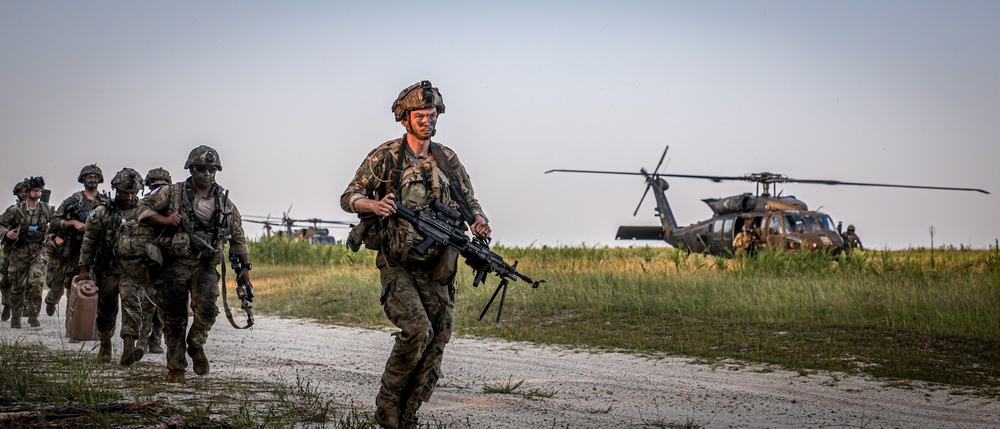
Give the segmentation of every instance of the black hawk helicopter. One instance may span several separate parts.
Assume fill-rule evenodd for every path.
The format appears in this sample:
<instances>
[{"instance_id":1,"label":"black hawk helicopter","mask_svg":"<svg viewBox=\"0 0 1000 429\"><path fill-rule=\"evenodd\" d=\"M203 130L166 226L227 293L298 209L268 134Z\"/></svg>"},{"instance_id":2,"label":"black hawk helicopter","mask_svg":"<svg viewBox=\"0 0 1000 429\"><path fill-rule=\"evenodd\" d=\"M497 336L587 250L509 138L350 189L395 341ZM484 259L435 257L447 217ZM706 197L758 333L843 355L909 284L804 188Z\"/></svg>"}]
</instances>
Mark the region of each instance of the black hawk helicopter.
<instances>
[{"instance_id":1,"label":"black hawk helicopter","mask_svg":"<svg viewBox=\"0 0 1000 429\"><path fill-rule=\"evenodd\" d=\"M650 174L644 167L638 172L554 169L545 173L557 172L624 175L642 175L647 185L634 214L636 215L650 189L654 190L657 214L662 226L619 226L616 238L622 240L663 240L671 245L688 251L718 255L732 255L734 237L746 225L752 226L760 234L760 247L765 248L795 250L818 250L837 254L845 248L839 227L827 213L809 210L806 203L792 196L772 195L780 183L791 183L885 187L962 191L988 192L983 189L848 182L829 180L793 179L784 175L767 172L747 174L743 176L719 176L658 173L670 146L666 147L654 172ZM713 210L713 217L681 228L677 225L665 193L669 186L664 177L706 179L714 182L731 181L744 181L757 183L756 194L746 193L723 198L710 198L702 200Z\"/></svg>"},{"instance_id":2,"label":"black hawk helicopter","mask_svg":"<svg viewBox=\"0 0 1000 429\"><path fill-rule=\"evenodd\" d=\"M281 220L272 220L270 215L266 216L243 215L243 221L263 225L266 237L272 237L272 229L279 228L273 233L277 236L290 237L308 240L313 244L337 244L337 240L330 235L329 228L319 227L323 225L346 228L350 227L350 222L326 220L317 218L301 219L294 219L289 216L291 205L288 211L283 212Z\"/></svg>"}]
</instances>

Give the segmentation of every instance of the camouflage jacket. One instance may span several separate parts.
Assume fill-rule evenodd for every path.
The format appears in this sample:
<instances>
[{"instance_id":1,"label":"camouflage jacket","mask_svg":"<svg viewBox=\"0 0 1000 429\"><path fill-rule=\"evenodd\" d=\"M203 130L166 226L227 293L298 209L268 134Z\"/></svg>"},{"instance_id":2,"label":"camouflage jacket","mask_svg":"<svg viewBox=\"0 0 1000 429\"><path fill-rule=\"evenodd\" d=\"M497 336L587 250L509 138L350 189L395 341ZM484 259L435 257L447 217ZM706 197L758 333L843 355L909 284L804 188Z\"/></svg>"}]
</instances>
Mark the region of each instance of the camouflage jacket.
<instances>
[{"instance_id":1,"label":"camouflage jacket","mask_svg":"<svg viewBox=\"0 0 1000 429\"><path fill-rule=\"evenodd\" d=\"M35 210L29 210L28 201L23 201L15 205L10 206L0 217L0 236L5 236L8 231L17 229L18 237L10 246L12 248L30 244L36 244L41 245L45 240L45 231L53 216L53 209L49 205L39 201Z\"/></svg>"},{"instance_id":2,"label":"camouflage jacket","mask_svg":"<svg viewBox=\"0 0 1000 429\"><path fill-rule=\"evenodd\" d=\"M432 200L438 200L447 204L454 209L458 209L458 203L454 201L449 190L449 179L439 166L439 162L447 162L455 174L460 189L473 215L481 215L484 219L488 219L475 196L470 177L455 153L451 149L432 141L445 156L447 160L437 160L431 155L425 158L417 157L405 142L405 136L382 144L370 152L358 169L354 178L340 197L341 207L347 212L356 213L354 203L358 200L364 198L379 200L389 193L393 193L397 204L401 203L413 210L419 210L429 205ZM407 246L422 240L419 234L403 221L392 218L384 224L388 236L398 238L397 243L390 237L390 253L397 253L401 257L405 255ZM405 151L400 182L400 189L393 191L392 174L401 147Z\"/></svg>"},{"instance_id":3,"label":"camouflage jacket","mask_svg":"<svg viewBox=\"0 0 1000 429\"><path fill-rule=\"evenodd\" d=\"M845 232L842 234L842 238L846 247L851 248L857 248L861 250L864 250L863 246L859 237L855 233Z\"/></svg>"},{"instance_id":4,"label":"camouflage jacket","mask_svg":"<svg viewBox=\"0 0 1000 429\"><path fill-rule=\"evenodd\" d=\"M92 200L86 197L83 191L78 191L63 201L56 210L48 227L47 235L50 243L54 243L54 239L57 235L65 241L59 250L58 255L67 258L79 252L85 233L74 228L65 226L65 221L74 220L86 222L92 211L97 207L107 205L112 199L105 193L100 193Z\"/></svg>"},{"instance_id":5,"label":"camouflage jacket","mask_svg":"<svg viewBox=\"0 0 1000 429\"><path fill-rule=\"evenodd\" d=\"M735 238L733 244L733 248L736 250L750 250L756 246L756 240L753 234L748 232L740 232Z\"/></svg>"},{"instance_id":6,"label":"camouflage jacket","mask_svg":"<svg viewBox=\"0 0 1000 429\"><path fill-rule=\"evenodd\" d=\"M96 266L103 269L113 266L118 259L114 254L114 249L117 243L118 235L122 227L136 213L136 207L123 208L113 201L108 204L96 207L87 218L83 241L81 246L79 266Z\"/></svg>"},{"instance_id":7,"label":"camouflage jacket","mask_svg":"<svg viewBox=\"0 0 1000 429\"><path fill-rule=\"evenodd\" d=\"M165 216L175 213L180 213L183 225L172 232L171 244L166 253L175 258L189 260L206 258L212 263L218 263L222 258L222 248L227 241L230 246L230 254L248 254L249 250L240 214L235 204L226 197L226 192L219 184L214 185L207 198L199 197L190 183L190 179L158 188L140 201L136 214L136 221L141 223L156 213ZM211 215L206 217L197 215L196 205L200 207L211 207L212 211ZM205 244L214 246L215 254Z\"/></svg>"}]
</instances>

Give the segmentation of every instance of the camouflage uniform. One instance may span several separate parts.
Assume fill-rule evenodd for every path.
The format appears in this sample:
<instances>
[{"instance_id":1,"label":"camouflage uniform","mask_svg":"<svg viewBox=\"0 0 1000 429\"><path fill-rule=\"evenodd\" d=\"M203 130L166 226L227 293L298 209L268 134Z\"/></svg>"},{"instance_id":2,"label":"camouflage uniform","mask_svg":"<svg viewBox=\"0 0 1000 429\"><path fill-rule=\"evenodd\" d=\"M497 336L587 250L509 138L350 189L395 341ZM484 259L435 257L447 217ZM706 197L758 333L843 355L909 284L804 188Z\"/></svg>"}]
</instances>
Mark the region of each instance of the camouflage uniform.
<instances>
[{"instance_id":1,"label":"camouflage uniform","mask_svg":"<svg viewBox=\"0 0 1000 429\"><path fill-rule=\"evenodd\" d=\"M79 271L80 249L84 236L84 232L65 226L66 221L73 220L85 222L93 209L99 206L106 206L110 200L109 196L99 192L94 199L89 199L83 191L78 191L63 201L57 209L49 228L49 261L46 274L46 283L50 289L44 300L47 305L56 305L69 288L73 277ZM100 182L103 182L103 176L95 165L88 165L82 170L78 181L82 183L84 175L90 173L101 174ZM56 236L63 241L61 245L56 245Z\"/></svg>"},{"instance_id":2,"label":"camouflage uniform","mask_svg":"<svg viewBox=\"0 0 1000 429\"><path fill-rule=\"evenodd\" d=\"M10 302L10 293L11 287L10 276L6 275L9 269L10 251L13 241L5 237L0 236L0 242L2 242L3 256L3 260L0 264L0 276L3 276L0 280L0 294L2 298L3 311L2 320L7 321L10 317L11 313ZM28 185L26 180L18 183L13 189L13 193L17 198L18 203L24 200L24 187Z\"/></svg>"},{"instance_id":3,"label":"camouflage uniform","mask_svg":"<svg viewBox=\"0 0 1000 429\"><path fill-rule=\"evenodd\" d=\"M842 236L845 248L848 252L855 248L862 250L864 250L863 246L859 237L855 232L855 228L853 225L849 225L846 232L843 233Z\"/></svg>"},{"instance_id":4,"label":"camouflage uniform","mask_svg":"<svg viewBox=\"0 0 1000 429\"><path fill-rule=\"evenodd\" d=\"M249 251L240 214L235 204L226 198L224 189L213 182L207 199L198 196L192 184L193 177L187 180L158 188L140 201L136 220L143 222L157 214L165 216L171 213L180 213L182 226L176 229L164 259L164 264L153 280L156 290L156 303L162 321L167 350L168 382L183 382L187 361L185 353L193 358L195 372L200 375L208 372L208 361L204 354L203 347L219 312L216 302L220 294L219 285L220 275L216 268L222 260L222 247L228 241L232 255L248 255ZM205 151L211 151L217 159L214 149L202 146L193 150L186 167L193 170L192 161L199 154L204 158ZM192 326L188 332L188 295L194 315ZM214 254L201 243L201 240L218 249Z\"/></svg>"},{"instance_id":5,"label":"camouflage uniform","mask_svg":"<svg viewBox=\"0 0 1000 429\"><path fill-rule=\"evenodd\" d=\"M126 267L126 271L145 291L147 300L151 303L156 303L156 290L153 286L153 278L162 266L162 254L158 262L146 254L148 247L158 240L163 240L162 234L162 228L155 228L144 223L139 223L133 218L119 242L119 254L123 259L123 263ZM143 317L139 340L137 346L147 352L156 354L163 353L161 346L162 338L162 323L155 305L150 305L151 311L143 313ZM162 168L154 168L149 171L144 179L150 193L159 187L168 185L172 182L170 173Z\"/></svg>"},{"instance_id":6,"label":"camouflage uniform","mask_svg":"<svg viewBox=\"0 0 1000 429\"><path fill-rule=\"evenodd\" d=\"M376 402L378 408L376 418L381 426L413 425L421 403L429 399L440 375L444 348L450 339L453 327L454 283L458 253L448 250L419 255L410 248L422 241L422 237L406 222L390 216L377 225L380 237L376 265L380 272L381 284L380 300L387 318L402 331L395 334L395 344L386 364ZM356 213L355 203L362 198L379 200L389 193L394 193L396 204L403 204L413 210L425 209L434 199L444 202L454 209L458 208L449 191L449 180L439 165L446 161L457 177L459 187L472 213L486 218L479 203L475 197L471 181L465 168L451 149L432 142L432 148L426 158L420 158L411 150L404 137L387 142L370 152L357 171L355 177L341 196L341 206L346 212ZM398 191L392 189L392 175L400 150L405 150ZM444 155L444 159L434 159L434 151ZM437 110L443 113L443 103Z\"/></svg>"},{"instance_id":7,"label":"camouflage uniform","mask_svg":"<svg viewBox=\"0 0 1000 429\"><path fill-rule=\"evenodd\" d=\"M11 327L20 328L20 318L27 315L32 326L38 326L37 317L40 309L45 263L43 253L45 246L45 230L53 215L52 207L38 200L35 210L30 209L29 201L25 200L7 209L0 217L0 236L6 235L9 230L17 230L18 237L10 247L9 257L10 261L6 276L10 277L11 288L10 293Z\"/></svg>"},{"instance_id":8,"label":"camouflage uniform","mask_svg":"<svg viewBox=\"0 0 1000 429\"><path fill-rule=\"evenodd\" d=\"M135 170L125 169L118 173L112 183L118 195L114 200L93 210L87 220L80 252L79 267L93 267L98 291L97 331L102 344L101 359L110 361L111 352L110 343L114 333L120 300L122 311L122 324L120 336L125 342L120 364L129 365L141 359L143 352L134 350L134 342L139 336L144 313L153 311L142 289L133 279L132 275L126 275L126 268L122 260L115 252L120 232L128 221L134 217L136 210L136 199L127 204L121 197L123 192L138 192L142 186L142 178Z\"/></svg>"}]
</instances>

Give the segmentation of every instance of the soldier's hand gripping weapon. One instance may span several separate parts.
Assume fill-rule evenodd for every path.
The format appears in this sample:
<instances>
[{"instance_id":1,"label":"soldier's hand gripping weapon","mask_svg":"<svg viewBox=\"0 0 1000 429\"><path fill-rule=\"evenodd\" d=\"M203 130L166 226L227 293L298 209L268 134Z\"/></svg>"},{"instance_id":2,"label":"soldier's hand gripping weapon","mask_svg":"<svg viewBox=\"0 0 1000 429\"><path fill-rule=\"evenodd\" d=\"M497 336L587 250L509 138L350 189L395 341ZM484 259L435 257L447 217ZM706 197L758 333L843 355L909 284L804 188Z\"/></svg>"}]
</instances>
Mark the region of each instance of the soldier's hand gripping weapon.
<instances>
[{"instance_id":1,"label":"soldier's hand gripping weapon","mask_svg":"<svg viewBox=\"0 0 1000 429\"><path fill-rule=\"evenodd\" d=\"M473 269L474 274L473 287L484 283L489 273L494 273L501 279L497 288L481 313L478 320L482 319L498 295L502 291L496 318L496 323L500 322L509 281L523 280L536 288L545 280L536 281L517 271L517 261L512 265L506 263L502 257L489 249L488 239L475 238L470 240L466 235L463 226L462 215L457 211L436 200L427 208L414 212L400 203L396 205L396 216L408 222L426 238L412 249L421 254L425 254L432 248L450 247L460 253L465 259L465 263Z\"/></svg>"}]
</instances>

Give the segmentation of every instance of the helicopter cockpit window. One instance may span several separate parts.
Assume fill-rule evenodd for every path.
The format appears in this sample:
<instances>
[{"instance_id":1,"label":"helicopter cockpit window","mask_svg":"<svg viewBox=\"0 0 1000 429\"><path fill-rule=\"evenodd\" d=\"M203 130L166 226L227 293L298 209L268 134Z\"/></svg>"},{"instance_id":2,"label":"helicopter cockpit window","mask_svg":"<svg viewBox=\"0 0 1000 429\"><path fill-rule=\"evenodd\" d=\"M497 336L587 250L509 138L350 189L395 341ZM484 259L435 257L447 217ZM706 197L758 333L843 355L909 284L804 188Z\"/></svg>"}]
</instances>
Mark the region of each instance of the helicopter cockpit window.
<instances>
[{"instance_id":1,"label":"helicopter cockpit window","mask_svg":"<svg viewBox=\"0 0 1000 429\"><path fill-rule=\"evenodd\" d=\"M781 216L773 216L770 220L768 228L768 233L771 235L779 235L783 234L781 220Z\"/></svg>"},{"instance_id":2,"label":"helicopter cockpit window","mask_svg":"<svg viewBox=\"0 0 1000 429\"><path fill-rule=\"evenodd\" d=\"M806 232L807 228L801 216L797 215L786 215L785 220L788 225L789 232Z\"/></svg>"},{"instance_id":3,"label":"helicopter cockpit window","mask_svg":"<svg viewBox=\"0 0 1000 429\"><path fill-rule=\"evenodd\" d=\"M810 215L804 215L803 217L808 228L812 231L822 231L822 227L818 221L814 216Z\"/></svg>"},{"instance_id":4,"label":"helicopter cockpit window","mask_svg":"<svg viewBox=\"0 0 1000 429\"><path fill-rule=\"evenodd\" d=\"M829 215L823 214L818 214L817 216L820 221L822 225L824 230L831 231L836 231L836 227L832 219Z\"/></svg>"}]
</instances>

